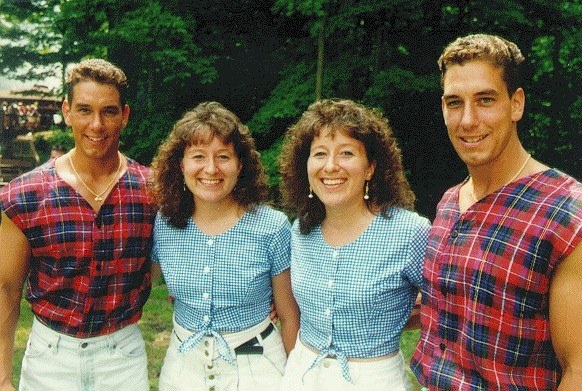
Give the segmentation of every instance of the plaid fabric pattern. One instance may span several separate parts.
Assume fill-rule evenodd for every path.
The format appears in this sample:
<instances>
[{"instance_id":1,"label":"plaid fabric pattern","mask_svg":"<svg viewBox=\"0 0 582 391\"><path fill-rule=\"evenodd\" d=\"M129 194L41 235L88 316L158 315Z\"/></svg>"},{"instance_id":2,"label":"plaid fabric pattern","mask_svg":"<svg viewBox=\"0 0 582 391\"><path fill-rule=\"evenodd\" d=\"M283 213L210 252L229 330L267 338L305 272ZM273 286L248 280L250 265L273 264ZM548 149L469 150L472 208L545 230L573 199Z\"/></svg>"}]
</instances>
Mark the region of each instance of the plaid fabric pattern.
<instances>
[{"instance_id":1,"label":"plaid fabric pattern","mask_svg":"<svg viewBox=\"0 0 582 391\"><path fill-rule=\"evenodd\" d=\"M412 369L422 383L435 390L554 390L560 377L560 370L550 339L548 314L550 277L555 268L578 244L582 238L582 185L574 179L552 169L513 182L481 200L461 215L458 208L459 185L449 190L439 204L429 239L425 264L421 313L422 334L411 364Z\"/></svg>"},{"instance_id":2,"label":"plaid fabric pattern","mask_svg":"<svg viewBox=\"0 0 582 391\"><path fill-rule=\"evenodd\" d=\"M347 357L370 358L391 354L398 351L401 332L410 315L421 281L423 261L430 225L429 221L415 213L399 208L391 208L389 217L377 216L357 240L344 246L332 247L325 242L319 225L306 235L300 234L297 220L292 229L292 256L291 265L292 287L301 312L300 338L304 343L322 352L311 367L316 367L325 356L337 356L344 368L344 376L349 380Z\"/></svg>"},{"instance_id":3,"label":"plaid fabric pattern","mask_svg":"<svg viewBox=\"0 0 582 391\"><path fill-rule=\"evenodd\" d=\"M199 332L200 336L237 332L247 329L261 322L269 315L272 292L271 279L290 267L290 224L285 214L264 205L259 205L245 213L235 226L220 235L209 236L200 231L191 218L186 228L182 229L171 226L166 217L158 213L154 229L152 259L160 265L170 294L175 298L174 307L175 320L182 327Z\"/></svg>"},{"instance_id":4,"label":"plaid fabric pattern","mask_svg":"<svg viewBox=\"0 0 582 391\"><path fill-rule=\"evenodd\" d=\"M151 235L156 208L148 199L146 185L149 170L128 158L128 169L112 190L97 214L80 194L58 176L52 160L16 179L0 190L0 198L4 212L27 237L32 249L29 274L26 285L26 298L31 304L33 312L40 321L55 331L81 338L108 334L140 319L142 307L150 293L150 265L148 260L151 246Z\"/></svg>"}]
</instances>

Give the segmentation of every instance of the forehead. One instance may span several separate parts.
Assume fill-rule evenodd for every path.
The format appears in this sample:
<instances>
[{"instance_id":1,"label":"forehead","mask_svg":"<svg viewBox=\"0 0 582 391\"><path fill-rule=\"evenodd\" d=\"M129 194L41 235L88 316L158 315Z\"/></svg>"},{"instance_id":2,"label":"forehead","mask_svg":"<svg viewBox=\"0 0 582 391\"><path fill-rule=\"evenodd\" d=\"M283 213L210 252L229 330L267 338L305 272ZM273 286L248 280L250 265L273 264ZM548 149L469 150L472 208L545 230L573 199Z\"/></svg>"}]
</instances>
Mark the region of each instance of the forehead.
<instances>
[{"instance_id":1,"label":"forehead","mask_svg":"<svg viewBox=\"0 0 582 391\"><path fill-rule=\"evenodd\" d=\"M450 95L459 95L477 93L488 90L491 90L500 92L506 89L506 84L503 78L503 70L487 61L477 60L467 62L463 64L457 64L449 66L443 78L443 93L445 96Z\"/></svg>"},{"instance_id":2,"label":"forehead","mask_svg":"<svg viewBox=\"0 0 582 391\"><path fill-rule=\"evenodd\" d=\"M186 148L186 150L207 149L223 149L234 150L234 146L232 142L227 143L220 137L206 134L202 135L197 133L191 140L190 144Z\"/></svg>"},{"instance_id":3,"label":"forehead","mask_svg":"<svg viewBox=\"0 0 582 391\"><path fill-rule=\"evenodd\" d=\"M343 129L339 128L324 127L319 130L319 134L315 135L312 142L312 146L326 146L330 144L351 144L363 148L363 142L351 136L349 132Z\"/></svg>"},{"instance_id":4,"label":"forehead","mask_svg":"<svg viewBox=\"0 0 582 391\"><path fill-rule=\"evenodd\" d=\"M77 83L73 88L72 100L71 105L88 105L105 107L106 106L121 106L121 96L117 88L113 85L100 83L90 80L84 80Z\"/></svg>"}]
</instances>

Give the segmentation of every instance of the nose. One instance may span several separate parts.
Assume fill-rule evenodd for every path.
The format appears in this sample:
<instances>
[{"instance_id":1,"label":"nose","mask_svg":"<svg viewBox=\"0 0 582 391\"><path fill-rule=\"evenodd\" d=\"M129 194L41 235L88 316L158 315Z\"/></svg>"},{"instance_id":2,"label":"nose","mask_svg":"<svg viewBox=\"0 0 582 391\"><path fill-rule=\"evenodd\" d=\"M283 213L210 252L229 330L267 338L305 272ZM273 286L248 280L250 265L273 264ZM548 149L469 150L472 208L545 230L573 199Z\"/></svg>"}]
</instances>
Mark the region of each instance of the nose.
<instances>
[{"instance_id":1,"label":"nose","mask_svg":"<svg viewBox=\"0 0 582 391\"><path fill-rule=\"evenodd\" d=\"M337 165L336 158L333 154L330 154L327 159L325 163L324 170L327 172L332 172L337 169Z\"/></svg>"},{"instance_id":2,"label":"nose","mask_svg":"<svg viewBox=\"0 0 582 391\"><path fill-rule=\"evenodd\" d=\"M103 125L104 122L100 113L95 113L91 122L92 127L95 129L101 129Z\"/></svg>"},{"instance_id":3,"label":"nose","mask_svg":"<svg viewBox=\"0 0 582 391\"><path fill-rule=\"evenodd\" d=\"M465 129L470 129L478 125L478 117L475 106L471 104L466 104L463 109L461 121L460 125Z\"/></svg>"},{"instance_id":4,"label":"nose","mask_svg":"<svg viewBox=\"0 0 582 391\"><path fill-rule=\"evenodd\" d=\"M214 159L208 159L206 164L204 167L204 169L205 173L209 174L213 174L217 171L216 166Z\"/></svg>"}]
</instances>

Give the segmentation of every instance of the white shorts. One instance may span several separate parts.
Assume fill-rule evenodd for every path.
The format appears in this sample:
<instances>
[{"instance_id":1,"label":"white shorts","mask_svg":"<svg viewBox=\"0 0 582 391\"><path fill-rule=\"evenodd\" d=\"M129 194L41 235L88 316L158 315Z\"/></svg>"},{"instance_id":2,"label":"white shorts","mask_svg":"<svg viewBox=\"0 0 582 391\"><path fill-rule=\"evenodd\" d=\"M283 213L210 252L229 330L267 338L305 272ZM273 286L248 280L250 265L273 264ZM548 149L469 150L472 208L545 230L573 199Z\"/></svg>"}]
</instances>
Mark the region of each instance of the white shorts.
<instances>
[{"instance_id":1,"label":"white shorts","mask_svg":"<svg viewBox=\"0 0 582 391\"><path fill-rule=\"evenodd\" d=\"M140 330L136 324L125 327L109 335L89 338L77 338L56 332L34 318L31 331L23 360L19 386L19 390L91 391L127 389L129 383L132 390L147 391L149 387L145 344Z\"/></svg>"},{"instance_id":2,"label":"white shorts","mask_svg":"<svg viewBox=\"0 0 582 391\"><path fill-rule=\"evenodd\" d=\"M225 338L231 346L238 346L252 338L256 338L262 348L262 354L257 352L248 352L233 350L236 354L236 365L231 365L218 354L215 344L214 337L204 337L199 345L190 351L182 353L178 351L178 347L192 332L183 328L175 322L169 345L159 379L159 387L160 391L203 390L228 391L272 391L278 389L284 370L286 362L286 356L281 337L276 327L264 339L260 334L270 325L270 320L266 319L258 325L241 333L226 334Z\"/></svg>"},{"instance_id":3,"label":"white shorts","mask_svg":"<svg viewBox=\"0 0 582 391\"><path fill-rule=\"evenodd\" d=\"M318 355L303 344L298 336L296 344L289 356L285 374L280 387L280 391L295 391L299 390L310 391L332 390L337 391L349 390L360 391L410 391L412 387L407 373L403 356L400 352L394 356L383 359L364 361L348 361L349 372L354 384L347 381L342 375L341 365L336 358L325 358L315 368L308 370Z\"/></svg>"}]
</instances>

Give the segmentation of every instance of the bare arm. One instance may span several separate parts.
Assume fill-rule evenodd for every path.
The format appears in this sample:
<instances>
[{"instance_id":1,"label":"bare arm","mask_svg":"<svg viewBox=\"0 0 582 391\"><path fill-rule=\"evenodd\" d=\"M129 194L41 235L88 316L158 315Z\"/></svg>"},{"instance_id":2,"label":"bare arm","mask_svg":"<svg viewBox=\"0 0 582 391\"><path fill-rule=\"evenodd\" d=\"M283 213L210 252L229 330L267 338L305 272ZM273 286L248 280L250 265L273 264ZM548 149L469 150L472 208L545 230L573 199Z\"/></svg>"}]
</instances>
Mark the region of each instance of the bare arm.
<instances>
[{"instance_id":1,"label":"bare arm","mask_svg":"<svg viewBox=\"0 0 582 391\"><path fill-rule=\"evenodd\" d=\"M0 390L13 390L11 382L12 375L11 371L12 367L14 340L16 327L18 320L23 284L28 272L30 253L30 246L25 236L7 216L3 214L0 226L0 268Z\"/></svg>"},{"instance_id":2,"label":"bare arm","mask_svg":"<svg viewBox=\"0 0 582 391\"><path fill-rule=\"evenodd\" d=\"M281 333L284 346L287 354L293 349L296 339L299 327L299 309L292 293L290 277L290 270L288 269L272 278L273 292L275 306L281 325Z\"/></svg>"},{"instance_id":3,"label":"bare arm","mask_svg":"<svg viewBox=\"0 0 582 391\"><path fill-rule=\"evenodd\" d=\"M559 385L559 391L579 390L582 383L582 330L582 242L576 248L557 268L551 282L550 291L550 325L552 342L562 369L562 379Z\"/></svg>"}]
</instances>

